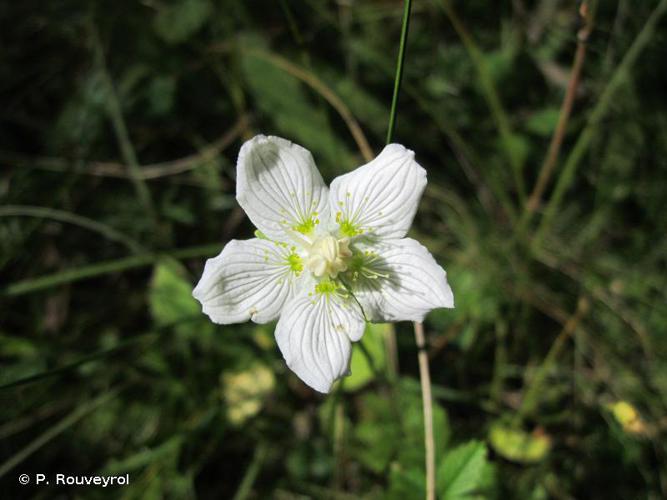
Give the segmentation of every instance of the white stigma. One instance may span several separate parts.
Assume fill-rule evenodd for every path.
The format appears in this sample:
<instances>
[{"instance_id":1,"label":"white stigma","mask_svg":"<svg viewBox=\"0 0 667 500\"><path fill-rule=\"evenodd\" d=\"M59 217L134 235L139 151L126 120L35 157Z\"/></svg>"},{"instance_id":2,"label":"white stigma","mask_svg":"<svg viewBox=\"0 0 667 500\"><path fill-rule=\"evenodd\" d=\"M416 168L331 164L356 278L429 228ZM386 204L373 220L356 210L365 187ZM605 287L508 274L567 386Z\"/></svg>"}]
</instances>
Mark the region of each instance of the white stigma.
<instances>
[{"instance_id":1,"label":"white stigma","mask_svg":"<svg viewBox=\"0 0 667 500\"><path fill-rule=\"evenodd\" d=\"M308 255L305 261L305 267L319 278L323 277L336 278L339 273L347 270L347 263L352 254L349 248L349 238L337 239L329 234L315 241L308 249Z\"/></svg>"}]
</instances>

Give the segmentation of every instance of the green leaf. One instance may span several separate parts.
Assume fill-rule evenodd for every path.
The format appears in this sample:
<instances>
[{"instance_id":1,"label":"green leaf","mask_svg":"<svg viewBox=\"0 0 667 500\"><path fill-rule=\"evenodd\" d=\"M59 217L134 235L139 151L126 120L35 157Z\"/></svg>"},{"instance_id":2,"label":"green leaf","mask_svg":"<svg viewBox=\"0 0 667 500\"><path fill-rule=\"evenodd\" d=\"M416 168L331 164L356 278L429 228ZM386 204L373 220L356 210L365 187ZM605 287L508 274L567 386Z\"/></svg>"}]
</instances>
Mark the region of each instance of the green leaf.
<instances>
[{"instance_id":1,"label":"green leaf","mask_svg":"<svg viewBox=\"0 0 667 500\"><path fill-rule=\"evenodd\" d=\"M484 443L477 441L471 441L447 452L437 471L437 488L441 499L448 500L471 498L482 485L485 470L487 466L486 447Z\"/></svg>"},{"instance_id":2,"label":"green leaf","mask_svg":"<svg viewBox=\"0 0 667 500\"><path fill-rule=\"evenodd\" d=\"M399 448L398 460L405 468L417 466L424 469L424 420L421 387L418 381L404 377L401 381L400 405L402 416L403 441ZM447 413L441 406L434 402L432 409L436 460L444 454L451 435L451 431Z\"/></svg>"},{"instance_id":3,"label":"green leaf","mask_svg":"<svg viewBox=\"0 0 667 500\"><path fill-rule=\"evenodd\" d=\"M504 146L508 149L511 156L518 165L523 166L527 159L530 152L530 143L526 136L516 133L511 133L506 139Z\"/></svg>"},{"instance_id":4,"label":"green leaf","mask_svg":"<svg viewBox=\"0 0 667 500\"><path fill-rule=\"evenodd\" d=\"M362 400L360 420L355 427L355 441L357 445L355 449L355 457L366 467L378 474L384 472L390 461L395 455L401 438L400 422L393 417L395 413L388 398L370 392Z\"/></svg>"},{"instance_id":5,"label":"green leaf","mask_svg":"<svg viewBox=\"0 0 667 500\"><path fill-rule=\"evenodd\" d=\"M554 131L560 115L560 110L557 108L545 108L534 113L529 117L525 123L526 130L539 136L546 137L550 136Z\"/></svg>"},{"instance_id":6,"label":"green leaf","mask_svg":"<svg viewBox=\"0 0 667 500\"><path fill-rule=\"evenodd\" d=\"M409 498L423 498L426 490L425 481L425 477L423 469L416 467L405 469L398 463L393 463L391 469L389 477L388 499L393 500L401 500Z\"/></svg>"},{"instance_id":7,"label":"green leaf","mask_svg":"<svg viewBox=\"0 0 667 500\"><path fill-rule=\"evenodd\" d=\"M490 444L497 453L505 458L521 463L536 463L542 460L547 454L551 447L551 440L546 434L540 433L529 433L497 423L492 426L490 431L489 438Z\"/></svg>"},{"instance_id":8,"label":"green leaf","mask_svg":"<svg viewBox=\"0 0 667 500\"><path fill-rule=\"evenodd\" d=\"M164 259L159 261L155 267L149 293L150 312L155 322L159 325L165 325L177 323L186 319L199 316L201 312L199 305L192 295L192 285L186 278L185 268L175 260Z\"/></svg>"},{"instance_id":9,"label":"green leaf","mask_svg":"<svg viewBox=\"0 0 667 500\"><path fill-rule=\"evenodd\" d=\"M375 378L375 371L380 372L384 371L386 364L386 353L384 343L384 337L390 327L388 324L377 324L367 323L365 332L360 342L372 359L373 367L369 362L361 347L357 345L353 346L353 350L350 367L351 371L351 375L344 379L343 389L347 392L353 392L365 386Z\"/></svg>"},{"instance_id":10,"label":"green leaf","mask_svg":"<svg viewBox=\"0 0 667 500\"><path fill-rule=\"evenodd\" d=\"M328 105L307 90L304 84L292 75L249 51L243 54L242 66L244 75L257 106L261 112L272 119L278 132L312 151L319 168L326 174L328 166L330 172L340 171L341 166L353 166L350 152L334 133L328 118ZM249 39L243 41L244 46L263 46L260 42Z\"/></svg>"},{"instance_id":11,"label":"green leaf","mask_svg":"<svg viewBox=\"0 0 667 500\"><path fill-rule=\"evenodd\" d=\"M181 1L163 8L159 11L154 23L154 28L158 35L165 41L170 44L175 44L183 42L187 40L203 26L209 17L211 10L211 4L206 0L181 0Z\"/></svg>"},{"instance_id":12,"label":"green leaf","mask_svg":"<svg viewBox=\"0 0 667 500\"><path fill-rule=\"evenodd\" d=\"M384 473L392 460L399 466L400 471L418 470L424 473L424 429L421 396L419 383L410 379L402 379L395 384L390 393L382 396L374 392L364 395L359 404L360 413L358 422L355 427L354 445L354 455L359 462L375 473ZM448 418L444 409L437 404L433 404L433 411L436 457L442 456L450 435Z\"/></svg>"},{"instance_id":13,"label":"green leaf","mask_svg":"<svg viewBox=\"0 0 667 500\"><path fill-rule=\"evenodd\" d=\"M166 115L172 110L175 99L177 87L177 82L175 77L170 75L160 75L151 80L147 90L150 109L152 113L157 116L162 116Z\"/></svg>"}]
</instances>

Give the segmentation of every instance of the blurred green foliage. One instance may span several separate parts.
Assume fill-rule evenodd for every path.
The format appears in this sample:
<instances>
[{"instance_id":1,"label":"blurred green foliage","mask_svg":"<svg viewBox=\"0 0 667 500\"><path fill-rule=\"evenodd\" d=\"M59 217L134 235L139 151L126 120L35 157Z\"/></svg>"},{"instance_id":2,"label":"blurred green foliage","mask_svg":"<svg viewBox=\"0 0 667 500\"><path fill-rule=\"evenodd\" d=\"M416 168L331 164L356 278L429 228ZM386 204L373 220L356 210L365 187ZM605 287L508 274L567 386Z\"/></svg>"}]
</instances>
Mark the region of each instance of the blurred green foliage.
<instances>
[{"instance_id":1,"label":"blurred green foliage","mask_svg":"<svg viewBox=\"0 0 667 500\"><path fill-rule=\"evenodd\" d=\"M358 123L373 151L380 151L386 131L402 7L398 0L276 2L216 0L26 2L0 4L0 262L2 277L0 316L0 484L3 498L51 498L66 490L18 485L19 473L130 474L131 483L110 493L118 498L422 498L425 486L422 405L411 325L371 325L352 356L352 373L327 398L311 392L287 369L273 341L273 325L212 325L190 295L206 257L218 252L227 239L251 237L253 230L234 201L234 163L241 142L259 132L284 136L311 149L326 181L365 162L349 118ZM447 269L458 308L431 314L426 323L433 384L438 498L663 498L667 496L667 235L666 21L657 17L667 2L598 1L579 86L554 174L534 213L527 216L525 199L534 186L558 122L581 23L575 1L415 1L395 139L415 151L430 179L413 231ZM589 138L568 185L563 174L584 129ZM560 182L566 190L551 219L543 214ZM71 497L103 498L108 490L68 490ZM622 63L634 43L644 40L631 65ZM607 104L598 105L610 82L620 82ZM594 108L602 119L589 121Z\"/></svg>"}]
</instances>

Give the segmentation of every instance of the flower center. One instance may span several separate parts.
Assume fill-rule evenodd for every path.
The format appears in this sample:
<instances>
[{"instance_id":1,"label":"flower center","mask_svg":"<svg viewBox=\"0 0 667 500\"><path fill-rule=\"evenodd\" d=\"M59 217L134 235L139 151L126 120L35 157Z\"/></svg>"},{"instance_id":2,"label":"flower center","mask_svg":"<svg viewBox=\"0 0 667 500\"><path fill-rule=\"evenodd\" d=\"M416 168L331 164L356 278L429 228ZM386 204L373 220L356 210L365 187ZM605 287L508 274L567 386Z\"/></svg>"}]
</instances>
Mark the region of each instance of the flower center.
<instances>
[{"instance_id":1,"label":"flower center","mask_svg":"<svg viewBox=\"0 0 667 500\"><path fill-rule=\"evenodd\" d=\"M319 278L323 277L336 278L339 272L347 270L349 260L352 256L352 252L349 248L349 238L337 239L329 234L316 240L308 249L308 255L305 261L305 267Z\"/></svg>"}]
</instances>

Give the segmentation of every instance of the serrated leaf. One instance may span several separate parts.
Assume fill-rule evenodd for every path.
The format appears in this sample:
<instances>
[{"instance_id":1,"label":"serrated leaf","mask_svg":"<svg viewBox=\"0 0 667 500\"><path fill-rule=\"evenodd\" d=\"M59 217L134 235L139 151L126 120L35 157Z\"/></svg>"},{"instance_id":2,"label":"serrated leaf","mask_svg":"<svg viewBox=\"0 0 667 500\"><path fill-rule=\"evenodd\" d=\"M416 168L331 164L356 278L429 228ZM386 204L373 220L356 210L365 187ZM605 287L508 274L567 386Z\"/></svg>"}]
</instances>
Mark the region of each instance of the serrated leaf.
<instances>
[{"instance_id":1,"label":"serrated leaf","mask_svg":"<svg viewBox=\"0 0 667 500\"><path fill-rule=\"evenodd\" d=\"M448 500L453 500L469 498L475 494L477 489L481 487L487 462L487 450L484 443L477 441L470 441L447 452L437 471L437 488L441 499Z\"/></svg>"},{"instance_id":2,"label":"serrated leaf","mask_svg":"<svg viewBox=\"0 0 667 500\"><path fill-rule=\"evenodd\" d=\"M397 463L393 463L391 469L389 477L388 499L393 500L401 500L411 498L423 498L426 489L424 471L416 467L406 469Z\"/></svg>"},{"instance_id":3,"label":"serrated leaf","mask_svg":"<svg viewBox=\"0 0 667 500\"><path fill-rule=\"evenodd\" d=\"M383 396L375 393L367 394L361 399L359 421L355 427L355 456L363 465L376 473L383 473L392 460L397 464L402 471L417 469L423 474L424 464L424 428L420 388L418 382L410 379L403 379L396 383L391 393ZM437 404L433 404L433 411L436 457L442 455L449 439L450 431L447 413Z\"/></svg>"}]
</instances>

